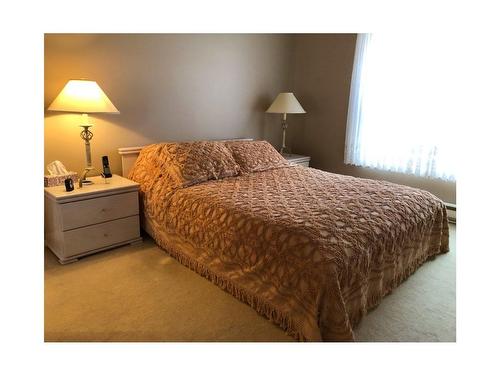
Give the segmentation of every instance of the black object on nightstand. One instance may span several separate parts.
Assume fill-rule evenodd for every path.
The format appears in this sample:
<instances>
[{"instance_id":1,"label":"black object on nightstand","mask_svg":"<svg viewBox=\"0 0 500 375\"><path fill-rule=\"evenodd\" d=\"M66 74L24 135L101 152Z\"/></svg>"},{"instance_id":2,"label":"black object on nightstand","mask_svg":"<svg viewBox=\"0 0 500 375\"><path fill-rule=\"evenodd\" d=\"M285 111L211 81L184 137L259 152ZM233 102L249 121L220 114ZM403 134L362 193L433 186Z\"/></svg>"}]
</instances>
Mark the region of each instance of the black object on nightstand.
<instances>
[{"instance_id":1,"label":"black object on nightstand","mask_svg":"<svg viewBox=\"0 0 500 375\"><path fill-rule=\"evenodd\" d=\"M68 178L64 180L66 191L69 192L74 190L74 184L72 179L70 178Z\"/></svg>"},{"instance_id":2,"label":"black object on nightstand","mask_svg":"<svg viewBox=\"0 0 500 375\"><path fill-rule=\"evenodd\" d=\"M112 177L112 175L109 164L108 156L102 156L103 169L103 173L106 178L108 178Z\"/></svg>"}]
</instances>

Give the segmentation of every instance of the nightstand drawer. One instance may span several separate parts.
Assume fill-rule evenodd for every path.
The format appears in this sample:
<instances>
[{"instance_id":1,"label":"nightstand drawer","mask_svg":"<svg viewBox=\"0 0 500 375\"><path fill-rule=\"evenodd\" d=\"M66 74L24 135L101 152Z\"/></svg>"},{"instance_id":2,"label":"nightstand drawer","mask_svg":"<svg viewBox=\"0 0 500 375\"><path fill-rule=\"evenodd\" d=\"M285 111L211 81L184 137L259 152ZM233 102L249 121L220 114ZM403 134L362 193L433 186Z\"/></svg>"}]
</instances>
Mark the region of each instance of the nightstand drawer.
<instances>
[{"instance_id":1,"label":"nightstand drawer","mask_svg":"<svg viewBox=\"0 0 500 375\"><path fill-rule=\"evenodd\" d=\"M139 211L137 192L128 192L130 193L117 194L104 197L85 200L62 204L60 205L61 211L63 231L82 227L129 216L137 215Z\"/></svg>"},{"instance_id":2,"label":"nightstand drawer","mask_svg":"<svg viewBox=\"0 0 500 375\"><path fill-rule=\"evenodd\" d=\"M139 222L139 215L129 217L115 220L82 228L71 230L64 232L64 257L69 257L91 251L100 248L117 244L136 239L140 237Z\"/></svg>"}]
</instances>

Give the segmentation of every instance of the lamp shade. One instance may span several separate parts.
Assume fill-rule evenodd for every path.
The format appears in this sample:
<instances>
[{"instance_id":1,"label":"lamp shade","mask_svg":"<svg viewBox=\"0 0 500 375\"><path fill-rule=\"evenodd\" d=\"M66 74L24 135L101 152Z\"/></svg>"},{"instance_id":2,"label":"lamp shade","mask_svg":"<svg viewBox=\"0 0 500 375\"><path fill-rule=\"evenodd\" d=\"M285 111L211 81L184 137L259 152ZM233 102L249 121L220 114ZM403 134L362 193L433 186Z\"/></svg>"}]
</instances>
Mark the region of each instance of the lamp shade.
<instances>
[{"instance_id":1,"label":"lamp shade","mask_svg":"<svg viewBox=\"0 0 500 375\"><path fill-rule=\"evenodd\" d=\"M47 110L54 111L58 111L84 113L119 113L118 109L113 104L95 81L83 80L70 80L50 105Z\"/></svg>"},{"instance_id":2,"label":"lamp shade","mask_svg":"<svg viewBox=\"0 0 500 375\"><path fill-rule=\"evenodd\" d=\"M280 93L275 99L271 105L266 112L269 113L307 113L300 104L296 98L293 93Z\"/></svg>"}]
</instances>

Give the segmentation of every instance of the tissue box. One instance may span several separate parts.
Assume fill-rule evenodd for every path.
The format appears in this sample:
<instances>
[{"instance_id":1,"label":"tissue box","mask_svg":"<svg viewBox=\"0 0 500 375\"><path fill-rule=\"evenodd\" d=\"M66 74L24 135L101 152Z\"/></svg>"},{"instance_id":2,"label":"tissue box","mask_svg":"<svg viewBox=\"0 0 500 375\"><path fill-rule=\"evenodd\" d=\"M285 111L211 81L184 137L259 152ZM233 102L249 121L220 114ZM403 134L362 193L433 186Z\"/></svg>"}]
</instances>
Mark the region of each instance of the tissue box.
<instances>
[{"instance_id":1,"label":"tissue box","mask_svg":"<svg viewBox=\"0 0 500 375\"><path fill-rule=\"evenodd\" d=\"M62 175L45 175L44 178L44 187L49 187L61 185L64 185L64 181L70 177L75 185L78 181L78 174L75 172L69 172L68 174Z\"/></svg>"}]
</instances>

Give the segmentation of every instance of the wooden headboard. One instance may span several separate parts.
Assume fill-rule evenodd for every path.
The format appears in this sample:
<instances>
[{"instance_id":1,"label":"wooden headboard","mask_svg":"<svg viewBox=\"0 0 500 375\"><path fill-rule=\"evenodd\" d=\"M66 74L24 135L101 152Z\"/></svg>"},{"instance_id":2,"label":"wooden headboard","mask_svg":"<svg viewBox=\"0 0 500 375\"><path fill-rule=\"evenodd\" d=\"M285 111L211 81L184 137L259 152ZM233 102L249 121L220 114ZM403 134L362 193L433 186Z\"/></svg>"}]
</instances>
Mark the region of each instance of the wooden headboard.
<instances>
[{"instance_id":1,"label":"wooden headboard","mask_svg":"<svg viewBox=\"0 0 500 375\"><path fill-rule=\"evenodd\" d=\"M122 177L127 177L130 170L134 164L140 152L144 146L136 146L132 147L126 147L118 148L118 152L121 156L122 172ZM223 139L218 141L236 140L241 141L252 141L252 138L235 138L231 139Z\"/></svg>"},{"instance_id":2,"label":"wooden headboard","mask_svg":"<svg viewBox=\"0 0 500 375\"><path fill-rule=\"evenodd\" d=\"M121 155L122 174L123 177L127 177L130 170L134 164L141 150L144 146L137 146L133 147L126 147L118 148L118 153Z\"/></svg>"}]
</instances>

